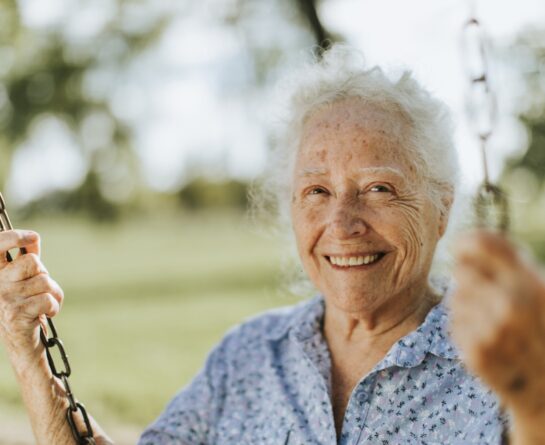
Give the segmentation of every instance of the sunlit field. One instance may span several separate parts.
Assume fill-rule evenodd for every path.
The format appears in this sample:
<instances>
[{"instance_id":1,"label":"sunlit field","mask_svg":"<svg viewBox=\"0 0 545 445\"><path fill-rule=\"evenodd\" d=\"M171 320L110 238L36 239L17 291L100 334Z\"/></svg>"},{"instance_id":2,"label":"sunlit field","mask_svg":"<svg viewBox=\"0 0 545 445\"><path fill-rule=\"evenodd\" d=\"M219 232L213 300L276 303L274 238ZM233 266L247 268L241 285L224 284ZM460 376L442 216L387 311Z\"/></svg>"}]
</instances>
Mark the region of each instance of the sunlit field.
<instances>
[{"instance_id":1,"label":"sunlit field","mask_svg":"<svg viewBox=\"0 0 545 445\"><path fill-rule=\"evenodd\" d=\"M180 215L101 226L91 225L82 220L64 219L26 223L26 227L38 230L42 236L43 257L51 275L62 285L66 295L63 310L56 320L57 327L69 353L73 369L73 390L94 416L114 434L127 430L118 443L131 443L135 434L156 417L176 391L187 383L202 365L208 352L230 327L246 318L269 308L293 303L294 299L279 289L282 246L277 240L256 230L242 216L210 214L198 217ZM21 402L11 370L2 350L0 367L0 444L26 443L19 437L28 437L29 426L23 421Z\"/></svg>"},{"instance_id":2,"label":"sunlit field","mask_svg":"<svg viewBox=\"0 0 545 445\"><path fill-rule=\"evenodd\" d=\"M157 417L169 399L195 375L202 365L208 353L230 327L251 316L272 307L295 303L282 287L281 259L284 247L278 240L252 225L241 215L211 213L198 216L184 214L129 220L118 225L95 225L81 219L38 220L15 225L38 230L42 236L43 258L51 274L62 286L66 294L64 308L55 323L70 355L73 369L72 386L77 396L120 445L134 444L143 428ZM0 349L0 445L33 444L33 439L21 405L18 390L4 351ZM543 254L540 237L527 237L536 252Z\"/></svg>"}]
</instances>

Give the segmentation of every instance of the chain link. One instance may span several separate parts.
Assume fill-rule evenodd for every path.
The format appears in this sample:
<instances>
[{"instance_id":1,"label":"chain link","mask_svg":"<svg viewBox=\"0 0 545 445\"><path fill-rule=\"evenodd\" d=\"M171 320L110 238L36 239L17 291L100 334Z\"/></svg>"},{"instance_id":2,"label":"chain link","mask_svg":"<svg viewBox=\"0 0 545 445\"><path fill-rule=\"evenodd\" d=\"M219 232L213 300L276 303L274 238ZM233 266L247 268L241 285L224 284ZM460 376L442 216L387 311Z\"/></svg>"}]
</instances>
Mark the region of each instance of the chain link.
<instances>
[{"instance_id":1,"label":"chain link","mask_svg":"<svg viewBox=\"0 0 545 445\"><path fill-rule=\"evenodd\" d=\"M493 132L497 120L498 110L496 97L490 83L488 65L486 57L489 45L484 31L480 23L475 17L471 17L463 26L462 39L462 59L468 83L466 102L466 112L469 125L479 142L481 152L483 172L483 181L478 189L475 199L475 211L478 225L482 227L491 227L507 232L509 225L509 211L507 197L503 190L497 185L491 183L488 166L487 153L488 142Z\"/></svg>"},{"instance_id":2,"label":"chain link","mask_svg":"<svg viewBox=\"0 0 545 445\"><path fill-rule=\"evenodd\" d=\"M44 346L49 366L53 375L61 380L69 406L66 413L66 417L72 433L75 440L78 445L96 445L94 438L94 433L86 410L83 404L76 401L70 386L68 378L71 376L71 367L63 344L58 336L57 331L53 322L50 318L46 318L47 322L47 326L40 326L40 335L41 341ZM12 225L7 212L4 200L0 192L0 232L13 229ZM78 430L75 416L79 412L85 426L86 430L83 434ZM52 354L53 349L57 349L62 361L62 369L56 364ZM9 252L6 253L7 260L11 262L13 260ZM26 249L20 249L20 254L26 254ZM48 331L50 331L50 336L48 336Z\"/></svg>"},{"instance_id":3,"label":"chain link","mask_svg":"<svg viewBox=\"0 0 545 445\"><path fill-rule=\"evenodd\" d=\"M464 26L464 31L462 35L462 48L464 56L462 60L464 65L465 71L468 81L468 88L466 100L466 110L469 124L475 134L482 140L487 141L492 134L497 118L497 102L494 92L491 87L486 56L489 46L482 27L476 18L470 18Z\"/></svg>"},{"instance_id":4,"label":"chain link","mask_svg":"<svg viewBox=\"0 0 545 445\"><path fill-rule=\"evenodd\" d=\"M475 17L474 11L475 3L471 2L472 9L471 16L463 26L462 39L462 60L468 82L468 90L466 100L466 112L469 125L479 142L481 151L483 172L483 181L477 190L474 206L478 226L485 228L494 228L506 233L509 228L509 206L506 194L499 186L491 183L489 174L487 158L487 146L497 121L498 109L496 97L490 84L488 64L486 58L489 47L485 33L480 23ZM502 445L507 445L509 441L509 432L507 428L503 428L501 440Z\"/></svg>"}]
</instances>

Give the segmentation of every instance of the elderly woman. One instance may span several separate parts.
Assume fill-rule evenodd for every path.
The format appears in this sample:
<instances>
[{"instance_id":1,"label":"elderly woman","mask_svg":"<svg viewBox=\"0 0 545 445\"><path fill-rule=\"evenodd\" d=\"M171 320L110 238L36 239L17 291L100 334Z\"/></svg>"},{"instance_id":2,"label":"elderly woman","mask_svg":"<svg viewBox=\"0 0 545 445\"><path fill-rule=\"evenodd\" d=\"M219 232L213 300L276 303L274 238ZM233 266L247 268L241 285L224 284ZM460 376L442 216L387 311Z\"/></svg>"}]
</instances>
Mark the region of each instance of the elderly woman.
<instances>
[{"instance_id":1,"label":"elderly woman","mask_svg":"<svg viewBox=\"0 0 545 445\"><path fill-rule=\"evenodd\" d=\"M294 83L287 141L276 151L278 162L272 169L275 180L265 182L277 195L279 212L290 219L302 267L320 295L295 306L265 313L231 330L210 355L200 374L170 402L164 413L143 433L139 445L180 444L429 444L500 444L507 423L496 394L465 369L458 350L449 339L445 289L430 285L430 270L438 243L445 233L455 189L457 165L445 109L406 73L393 81L377 68L365 70L346 49L334 48L319 62L307 67ZM539 425L544 417L543 347L545 286L507 241L490 234L475 234L460 244L459 288L453 298L454 330L472 368L482 375L512 409L518 444L543 443ZM63 294L39 260L39 237L32 232L17 231L0 234L0 252L23 246L30 253L0 264L0 301L2 305L2 335L17 375L39 444L73 444L64 415L66 404L60 385L50 374L38 336L39 315L57 315ZM95 423L97 444L111 443Z\"/></svg>"}]
</instances>

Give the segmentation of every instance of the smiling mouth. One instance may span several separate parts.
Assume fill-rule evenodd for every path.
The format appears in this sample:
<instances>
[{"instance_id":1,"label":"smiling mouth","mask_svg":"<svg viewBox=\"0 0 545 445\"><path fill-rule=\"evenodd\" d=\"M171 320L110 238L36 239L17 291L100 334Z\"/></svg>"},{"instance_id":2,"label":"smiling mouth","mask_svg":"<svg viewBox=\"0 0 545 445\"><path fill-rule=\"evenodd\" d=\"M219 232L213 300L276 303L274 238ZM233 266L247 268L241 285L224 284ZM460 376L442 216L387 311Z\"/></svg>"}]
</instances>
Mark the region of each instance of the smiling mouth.
<instances>
[{"instance_id":1,"label":"smiling mouth","mask_svg":"<svg viewBox=\"0 0 545 445\"><path fill-rule=\"evenodd\" d=\"M341 268L349 268L367 266L374 264L381 260L384 257L385 253L380 252L378 253L365 255L355 256L325 256L329 263L336 267Z\"/></svg>"}]
</instances>

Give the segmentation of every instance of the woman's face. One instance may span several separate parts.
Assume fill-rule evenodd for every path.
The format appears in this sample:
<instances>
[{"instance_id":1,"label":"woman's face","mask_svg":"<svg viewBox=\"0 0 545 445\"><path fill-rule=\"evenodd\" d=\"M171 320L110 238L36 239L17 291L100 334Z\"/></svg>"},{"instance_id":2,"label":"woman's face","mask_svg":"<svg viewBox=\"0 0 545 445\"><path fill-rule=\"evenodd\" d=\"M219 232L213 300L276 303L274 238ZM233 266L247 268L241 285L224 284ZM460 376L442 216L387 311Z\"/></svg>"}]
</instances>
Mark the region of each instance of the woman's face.
<instances>
[{"instance_id":1,"label":"woman's face","mask_svg":"<svg viewBox=\"0 0 545 445\"><path fill-rule=\"evenodd\" d=\"M305 269L315 286L323 293L327 300L346 311L366 311L382 307L397 296L407 292L417 292L425 286L436 244L444 231L446 220L432 203L405 149L408 126L400 114L384 111L365 104L357 99L345 99L316 111L305 123L294 171L291 210L298 251Z\"/></svg>"}]
</instances>

